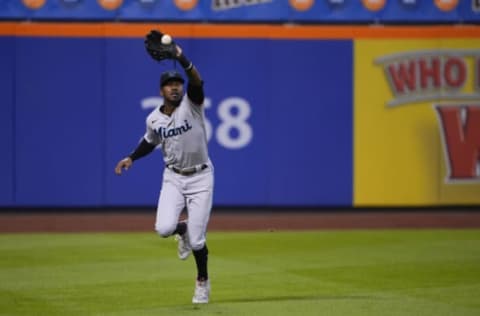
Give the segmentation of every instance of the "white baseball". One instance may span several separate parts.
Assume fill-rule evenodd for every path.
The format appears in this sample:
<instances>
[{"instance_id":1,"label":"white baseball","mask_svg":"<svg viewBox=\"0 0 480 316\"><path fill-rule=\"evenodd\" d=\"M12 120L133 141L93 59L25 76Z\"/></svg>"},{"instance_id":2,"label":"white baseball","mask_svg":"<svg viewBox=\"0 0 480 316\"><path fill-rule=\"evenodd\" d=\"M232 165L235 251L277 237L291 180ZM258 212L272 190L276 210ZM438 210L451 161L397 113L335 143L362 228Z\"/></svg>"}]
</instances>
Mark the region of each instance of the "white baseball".
<instances>
[{"instance_id":1,"label":"white baseball","mask_svg":"<svg viewBox=\"0 0 480 316\"><path fill-rule=\"evenodd\" d=\"M161 43L165 45L167 45L171 44L172 40L171 36L167 34L164 34L161 39Z\"/></svg>"}]
</instances>

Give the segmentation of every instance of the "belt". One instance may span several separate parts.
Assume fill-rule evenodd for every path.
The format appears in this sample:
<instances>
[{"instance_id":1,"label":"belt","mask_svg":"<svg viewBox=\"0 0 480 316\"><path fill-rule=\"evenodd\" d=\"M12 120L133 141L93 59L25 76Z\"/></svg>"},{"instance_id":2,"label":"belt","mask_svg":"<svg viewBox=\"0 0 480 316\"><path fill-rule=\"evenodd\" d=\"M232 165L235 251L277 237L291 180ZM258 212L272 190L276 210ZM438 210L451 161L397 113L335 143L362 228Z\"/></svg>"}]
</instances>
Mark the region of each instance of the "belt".
<instances>
[{"instance_id":1,"label":"belt","mask_svg":"<svg viewBox=\"0 0 480 316\"><path fill-rule=\"evenodd\" d=\"M194 174L207 168L208 168L208 165L207 164L204 164L193 167L184 169L180 169L172 165L168 165L167 168L178 174L185 176L189 176Z\"/></svg>"}]
</instances>

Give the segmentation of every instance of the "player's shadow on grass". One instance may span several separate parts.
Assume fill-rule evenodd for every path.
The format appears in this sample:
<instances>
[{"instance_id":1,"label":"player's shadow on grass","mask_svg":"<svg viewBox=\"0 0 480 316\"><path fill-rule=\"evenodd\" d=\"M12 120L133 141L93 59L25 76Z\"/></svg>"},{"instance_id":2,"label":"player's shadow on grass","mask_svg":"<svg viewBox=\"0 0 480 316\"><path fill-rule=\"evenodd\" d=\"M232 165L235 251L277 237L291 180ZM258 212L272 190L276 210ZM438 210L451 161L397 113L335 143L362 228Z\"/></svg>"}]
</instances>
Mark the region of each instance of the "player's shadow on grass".
<instances>
[{"instance_id":1,"label":"player's shadow on grass","mask_svg":"<svg viewBox=\"0 0 480 316\"><path fill-rule=\"evenodd\" d=\"M314 300L360 300L371 299L375 297L369 296L363 296L359 295L357 296L353 295L347 296L324 296L318 295L320 296L275 296L269 297L247 298L239 298L227 299L215 300L215 303L234 303L239 302L237 303L246 302L265 302L286 301L291 301Z\"/></svg>"}]
</instances>

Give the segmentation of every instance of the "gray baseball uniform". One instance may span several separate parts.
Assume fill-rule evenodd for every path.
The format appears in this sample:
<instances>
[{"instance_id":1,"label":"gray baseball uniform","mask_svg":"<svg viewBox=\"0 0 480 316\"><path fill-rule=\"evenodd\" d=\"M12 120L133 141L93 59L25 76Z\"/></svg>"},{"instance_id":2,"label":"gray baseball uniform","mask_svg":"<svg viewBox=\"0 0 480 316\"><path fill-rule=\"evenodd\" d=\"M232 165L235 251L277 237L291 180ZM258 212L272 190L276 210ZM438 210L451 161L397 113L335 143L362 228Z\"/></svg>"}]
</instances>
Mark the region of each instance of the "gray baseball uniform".
<instances>
[{"instance_id":1,"label":"gray baseball uniform","mask_svg":"<svg viewBox=\"0 0 480 316\"><path fill-rule=\"evenodd\" d=\"M171 116L165 115L157 108L149 114L146 120L147 129L144 137L147 142L160 146L166 168L163 175L163 183L158 203L155 229L162 236L170 236L175 230L179 216L185 207L188 213L188 234L191 246L193 250L202 248L206 239L206 230L212 205L213 187L213 166L208 155L207 141L204 120L204 106L195 105L186 95L183 100Z\"/></svg>"}]
</instances>

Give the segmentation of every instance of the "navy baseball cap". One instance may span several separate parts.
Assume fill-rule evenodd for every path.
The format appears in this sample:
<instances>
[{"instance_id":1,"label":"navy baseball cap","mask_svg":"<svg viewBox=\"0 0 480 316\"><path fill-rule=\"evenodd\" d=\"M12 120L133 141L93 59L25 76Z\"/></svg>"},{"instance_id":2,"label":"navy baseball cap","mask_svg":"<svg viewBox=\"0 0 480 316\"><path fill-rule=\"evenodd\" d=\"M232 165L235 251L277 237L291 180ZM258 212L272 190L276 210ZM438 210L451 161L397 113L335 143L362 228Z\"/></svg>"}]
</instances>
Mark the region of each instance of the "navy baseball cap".
<instances>
[{"instance_id":1,"label":"navy baseball cap","mask_svg":"<svg viewBox=\"0 0 480 316\"><path fill-rule=\"evenodd\" d=\"M161 74L160 81L160 86L162 87L170 81L178 81L182 83L186 82L185 81L182 76L178 71L174 70L169 70L171 71L166 71Z\"/></svg>"}]
</instances>

